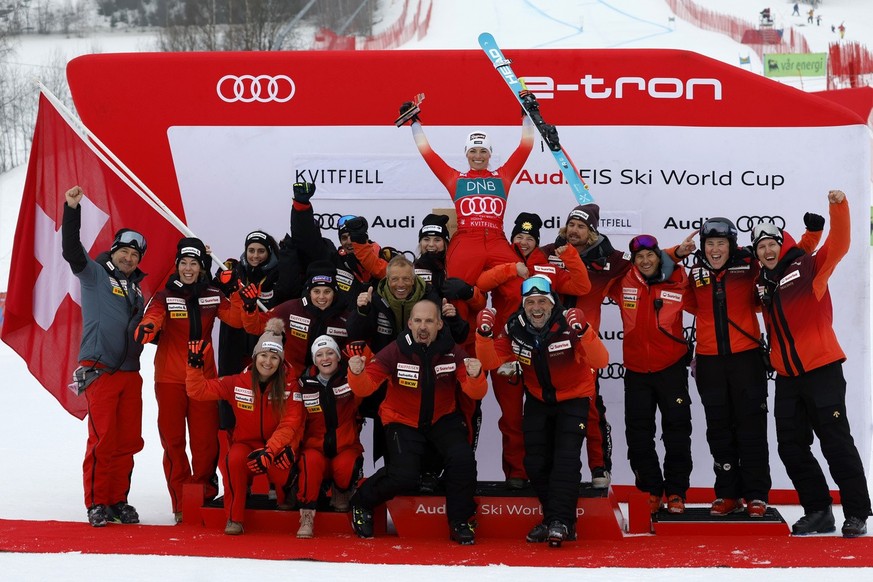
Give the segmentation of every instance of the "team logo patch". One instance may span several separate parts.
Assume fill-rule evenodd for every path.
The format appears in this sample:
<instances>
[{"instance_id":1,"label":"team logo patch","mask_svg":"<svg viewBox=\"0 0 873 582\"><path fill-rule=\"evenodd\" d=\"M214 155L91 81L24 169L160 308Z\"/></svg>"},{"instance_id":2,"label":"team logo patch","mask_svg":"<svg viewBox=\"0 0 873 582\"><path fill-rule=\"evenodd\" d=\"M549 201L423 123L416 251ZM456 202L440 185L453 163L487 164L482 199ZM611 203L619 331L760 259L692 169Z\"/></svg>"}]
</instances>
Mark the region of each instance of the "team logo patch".
<instances>
[{"instance_id":1,"label":"team logo patch","mask_svg":"<svg viewBox=\"0 0 873 582\"><path fill-rule=\"evenodd\" d=\"M418 365L402 363L397 363L397 369L400 370L414 371L416 372L420 370L420 366Z\"/></svg>"},{"instance_id":2,"label":"team logo patch","mask_svg":"<svg viewBox=\"0 0 873 582\"><path fill-rule=\"evenodd\" d=\"M303 397L302 393L298 392L294 392L293 397L292 397L294 401L301 402L303 401Z\"/></svg>"},{"instance_id":3,"label":"team logo patch","mask_svg":"<svg viewBox=\"0 0 873 582\"><path fill-rule=\"evenodd\" d=\"M682 294L668 291L661 291L660 295L662 299L677 302L682 302Z\"/></svg>"},{"instance_id":4,"label":"team logo patch","mask_svg":"<svg viewBox=\"0 0 873 582\"><path fill-rule=\"evenodd\" d=\"M124 297L125 295L124 291L119 287L113 287L112 292L116 295Z\"/></svg>"},{"instance_id":5,"label":"team logo patch","mask_svg":"<svg viewBox=\"0 0 873 582\"><path fill-rule=\"evenodd\" d=\"M348 333L346 329L336 327L332 327L328 326L326 330L326 334L331 336L340 337L348 337Z\"/></svg>"},{"instance_id":6,"label":"team logo patch","mask_svg":"<svg viewBox=\"0 0 873 582\"><path fill-rule=\"evenodd\" d=\"M295 315L294 316L293 314L288 316L289 322L295 322L308 326L311 320L308 318L303 317Z\"/></svg>"},{"instance_id":7,"label":"team logo patch","mask_svg":"<svg viewBox=\"0 0 873 582\"><path fill-rule=\"evenodd\" d=\"M247 388L241 387L235 387L234 389L234 393L237 394L241 394L251 396L254 394L252 390Z\"/></svg>"},{"instance_id":8,"label":"team logo patch","mask_svg":"<svg viewBox=\"0 0 873 582\"><path fill-rule=\"evenodd\" d=\"M548 352L554 352L562 350L569 349L572 347L570 340L565 340L553 343L548 346Z\"/></svg>"},{"instance_id":9,"label":"team logo patch","mask_svg":"<svg viewBox=\"0 0 873 582\"><path fill-rule=\"evenodd\" d=\"M198 303L200 305L218 305L221 301L221 297L216 296L214 297L203 297L199 298Z\"/></svg>"},{"instance_id":10,"label":"team logo patch","mask_svg":"<svg viewBox=\"0 0 873 582\"><path fill-rule=\"evenodd\" d=\"M458 368L455 362L450 363L438 365L434 367L435 374L448 373L454 372Z\"/></svg>"},{"instance_id":11,"label":"team logo patch","mask_svg":"<svg viewBox=\"0 0 873 582\"><path fill-rule=\"evenodd\" d=\"M333 391L334 395L339 396L351 392L351 389L348 383L335 387L334 386Z\"/></svg>"},{"instance_id":12,"label":"team logo patch","mask_svg":"<svg viewBox=\"0 0 873 582\"><path fill-rule=\"evenodd\" d=\"M259 298L263 300L268 300L272 299L274 295L274 291L272 290L268 290L270 291L263 291L259 294Z\"/></svg>"},{"instance_id":13,"label":"team logo patch","mask_svg":"<svg viewBox=\"0 0 873 582\"><path fill-rule=\"evenodd\" d=\"M309 327L308 322L305 324L294 322L290 322L290 320L288 325L290 329L305 332L307 332Z\"/></svg>"},{"instance_id":14,"label":"team logo patch","mask_svg":"<svg viewBox=\"0 0 873 582\"><path fill-rule=\"evenodd\" d=\"M408 379L417 380L419 376L418 372L413 372L398 370L397 375L398 378L403 378Z\"/></svg>"},{"instance_id":15,"label":"team logo patch","mask_svg":"<svg viewBox=\"0 0 873 582\"><path fill-rule=\"evenodd\" d=\"M185 305L186 303L185 299L181 298L173 297L166 297L166 299L165 300L168 306L172 304L178 304Z\"/></svg>"},{"instance_id":16,"label":"team logo patch","mask_svg":"<svg viewBox=\"0 0 873 582\"><path fill-rule=\"evenodd\" d=\"M168 304L167 307L168 311L187 311L187 307L184 303L180 304L174 304L176 303L172 304Z\"/></svg>"},{"instance_id":17,"label":"team logo patch","mask_svg":"<svg viewBox=\"0 0 873 582\"><path fill-rule=\"evenodd\" d=\"M235 401L240 402L242 402L252 404L254 403L254 399L253 396L247 396L239 394L236 394L234 397Z\"/></svg>"},{"instance_id":18,"label":"team logo patch","mask_svg":"<svg viewBox=\"0 0 873 582\"><path fill-rule=\"evenodd\" d=\"M237 408L244 410L251 411L253 411L254 407L253 404L241 402L237 402Z\"/></svg>"},{"instance_id":19,"label":"team logo patch","mask_svg":"<svg viewBox=\"0 0 873 582\"><path fill-rule=\"evenodd\" d=\"M780 280L779 285L780 287L800 277L800 270L795 270L784 277Z\"/></svg>"},{"instance_id":20,"label":"team logo patch","mask_svg":"<svg viewBox=\"0 0 873 582\"><path fill-rule=\"evenodd\" d=\"M418 387L418 381L416 380L404 379L402 378L398 380L398 383L403 386L414 388Z\"/></svg>"},{"instance_id":21,"label":"team logo patch","mask_svg":"<svg viewBox=\"0 0 873 582\"><path fill-rule=\"evenodd\" d=\"M301 339L307 339L308 337L308 333L294 329L291 330L291 335L295 337L297 337Z\"/></svg>"},{"instance_id":22,"label":"team logo patch","mask_svg":"<svg viewBox=\"0 0 873 582\"><path fill-rule=\"evenodd\" d=\"M551 265L545 266L547 265L534 265L534 272L539 273L543 273L556 274L557 271L555 267Z\"/></svg>"},{"instance_id":23,"label":"team logo patch","mask_svg":"<svg viewBox=\"0 0 873 582\"><path fill-rule=\"evenodd\" d=\"M171 311L170 314L171 319L187 319L188 315L187 311Z\"/></svg>"},{"instance_id":24,"label":"team logo patch","mask_svg":"<svg viewBox=\"0 0 873 582\"><path fill-rule=\"evenodd\" d=\"M517 355L517 360L521 363L525 365L531 365L531 360L529 357L525 357L520 355L518 357Z\"/></svg>"}]
</instances>

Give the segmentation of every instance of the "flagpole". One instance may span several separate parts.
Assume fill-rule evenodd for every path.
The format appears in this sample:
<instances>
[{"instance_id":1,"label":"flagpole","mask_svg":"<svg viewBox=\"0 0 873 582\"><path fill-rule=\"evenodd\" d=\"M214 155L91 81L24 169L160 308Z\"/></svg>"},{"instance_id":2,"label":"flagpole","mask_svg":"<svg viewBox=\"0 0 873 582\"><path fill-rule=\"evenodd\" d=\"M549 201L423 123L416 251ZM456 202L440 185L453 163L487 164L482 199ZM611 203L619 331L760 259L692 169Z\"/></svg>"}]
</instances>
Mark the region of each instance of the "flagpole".
<instances>
[{"instance_id":1,"label":"flagpole","mask_svg":"<svg viewBox=\"0 0 873 582\"><path fill-rule=\"evenodd\" d=\"M184 235L188 237L196 238L195 233L179 218L92 132L79 120L75 116L48 88L39 81L37 81L40 91L56 108L68 125L81 136L88 138L83 140L88 147L120 178L142 199L167 220ZM222 265L223 261L214 252L210 254L217 265Z\"/></svg>"}]
</instances>

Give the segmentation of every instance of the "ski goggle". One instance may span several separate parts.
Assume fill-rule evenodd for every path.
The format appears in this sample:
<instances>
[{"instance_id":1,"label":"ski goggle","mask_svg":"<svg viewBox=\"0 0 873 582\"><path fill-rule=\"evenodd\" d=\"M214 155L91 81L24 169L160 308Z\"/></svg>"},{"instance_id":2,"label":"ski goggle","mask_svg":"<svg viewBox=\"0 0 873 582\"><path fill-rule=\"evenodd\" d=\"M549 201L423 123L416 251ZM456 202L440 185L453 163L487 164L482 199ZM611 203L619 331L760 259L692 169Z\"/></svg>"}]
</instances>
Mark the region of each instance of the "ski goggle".
<instances>
[{"instance_id":1,"label":"ski goggle","mask_svg":"<svg viewBox=\"0 0 873 582\"><path fill-rule=\"evenodd\" d=\"M145 253L147 248L147 244L144 236L136 231L130 230L124 230L117 233L112 245L111 252L113 252L121 247L128 247L138 251L141 258Z\"/></svg>"},{"instance_id":2,"label":"ski goggle","mask_svg":"<svg viewBox=\"0 0 873 582\"><path fill-rule=\"evenodd\" d=\"M542 276L533 276L523 281L521 287L522 296L526 297L534 295L551 295L552 288L550 280Z\"/></svg>"},{"instance_id":3,"label":"ski goggle","mask_svg":"<svg viewBox=\"0 0 873 582\"><path fill-rule=\"evenodd\" d=\"M782 231L773 223L760 223L752 228L752 243L753 247L757 247L758 243L762 240L767 238L771 238L777 241L781 246L783 239Z\"/></svg>"},{"instance_id":4,"label":"ski goggle","mask_svg":"<svg viewBox=\"0 0 873 582\"><path fill-rule=\"evenodd\" d=\"M629 250L633 253L643 250L654 250L658 248L658 241L654 236L648 235L638 235L631 240L629 244Z\"/></svg>"},{"instance_id":5,"label":"ski goggle","mask_svg":"<svg viewBox=\"0 0 873 582\"><path fill-rule=\"evenodd\" d=\"M718 217L705 221L700 232L701 238L721 237L735 240L737 236L737 230L732 222L725 218Z\"/></svg>"}]
</instances>

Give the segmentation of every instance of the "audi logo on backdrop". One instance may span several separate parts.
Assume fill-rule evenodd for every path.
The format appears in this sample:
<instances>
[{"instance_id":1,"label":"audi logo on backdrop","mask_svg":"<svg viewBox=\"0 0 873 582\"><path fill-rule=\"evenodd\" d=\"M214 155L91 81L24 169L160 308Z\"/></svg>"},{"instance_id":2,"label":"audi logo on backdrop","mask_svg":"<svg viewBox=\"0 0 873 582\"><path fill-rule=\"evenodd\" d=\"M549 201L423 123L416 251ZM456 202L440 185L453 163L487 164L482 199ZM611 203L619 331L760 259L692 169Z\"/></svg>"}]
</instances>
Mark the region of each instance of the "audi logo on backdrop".
<instances>
[{"instance_id":1,"label":"audi logo on backdrop","mask_svg":"<svg viewBox=\"0 0 873 582\"><path fill-rule=\"evenodd\" d=\"M740 216L736 222L737 229L741 232L751 232L756 225L763 223L773 224L779 228L784 229L786 225L785 219L781 216L777 215L773 216L763 215L759 216L755 215L749 216Z\"/></svg>"},{"instance_id":2,"label":"audi logo on backdrop","mask_svg":"<svg viewBox=\"0 0 873 582\"><path fill-rule=\"evenodd\" d=\"M598 370L598 378L603 379L620 379L624 377L625 367L620 363L614 362L610 362L607 366Z\"/></svg>"},{"instance_id":3,"label":"audi logo on backdrop","mask_svg":"<svg viewBox=\"0 0 873 582\"><path fill-rule=\"evenodd\" d=\"M325 229L338 230L340 218L345 215L335 213L331 214L324 214L314 213L314 218L320 228Z\"/></svg>"},{"instance_id":4,"label":"audi logo on backdrop","mask_svg":"<svg viewBox=\"0 0 873 582\"><path fill-rule=\"evenodd\" d=\"M462 216L484 215L491 215L498 216L502 214L505 207L505 203L502 199L495 197L468 196L463 198L459 202L459 208Z\"/></svg>"},{"instance_id":5,"label":"audi logo on backdrop","mask_svg":"<svg viewBox=\"0 0 873 582\"><path fill-rule=\"evenodd\" d=\"M250 103L254 102L263 103L273 102L284 103L288 101L295 95L296 87L294 82L288 75L224 75L218 82L216 88L219 98L228 103L240 102L245 103Z\"/></svg>"}]
</instances>

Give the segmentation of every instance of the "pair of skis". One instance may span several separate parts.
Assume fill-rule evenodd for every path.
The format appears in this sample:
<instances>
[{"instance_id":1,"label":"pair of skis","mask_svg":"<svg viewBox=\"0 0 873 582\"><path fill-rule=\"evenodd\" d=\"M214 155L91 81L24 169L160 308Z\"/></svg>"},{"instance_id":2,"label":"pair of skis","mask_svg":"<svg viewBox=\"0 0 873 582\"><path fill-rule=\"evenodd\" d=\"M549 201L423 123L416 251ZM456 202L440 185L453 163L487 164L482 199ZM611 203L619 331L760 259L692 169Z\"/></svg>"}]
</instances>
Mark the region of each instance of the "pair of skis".
<instances>
[{"instance_id":1,"label":"pair of skis","mask_svg":"<svg viewBox=\"0 0 873 582\"><path fill-rule=\"evenodd\" d=\"M553 156L579 204L587 204L593 202L593 198L575 166L560 143L557 130L554 126L545 122L540 112L540 106L534 95L526 90L522 80L517 77L512 69L510 60L506 58L490 33L481 33L478 39L481 47L515 96L521 106L538 130L544 142ZM413 100L412 107L395 120L395 125L400 127L420 112L420 104L425 94L418 94Z\"/></svg>"}]
</instances>

